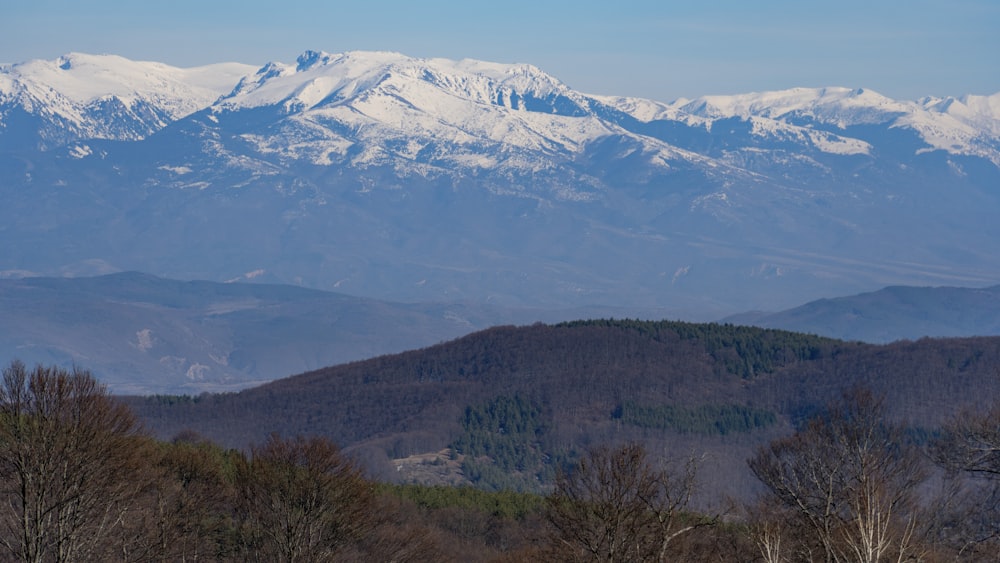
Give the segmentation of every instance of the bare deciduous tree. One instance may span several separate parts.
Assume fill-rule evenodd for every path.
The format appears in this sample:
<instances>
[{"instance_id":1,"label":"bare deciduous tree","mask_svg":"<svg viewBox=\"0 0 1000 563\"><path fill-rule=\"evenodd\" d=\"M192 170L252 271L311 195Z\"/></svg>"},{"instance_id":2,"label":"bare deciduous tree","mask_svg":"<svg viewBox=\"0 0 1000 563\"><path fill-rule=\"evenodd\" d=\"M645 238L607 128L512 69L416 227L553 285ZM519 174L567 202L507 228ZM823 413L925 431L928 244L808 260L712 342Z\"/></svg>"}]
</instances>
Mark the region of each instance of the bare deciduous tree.
<instances>
[{"instance_id":1,"label":"bare deciduous tree","mask_svg":"<svg viewBox=\"0 0 1000 563\"><path fill-rule=\"evenodd\" d=\"M333 560L341 548L356 540L360 533L368 529L372 499L370 485L351 461L329 440L319 437L283 439L273 434L262 447L253 448L249 457L238 461L235 478L237 514L243 538L241 548L246 559L274 562L308 561L313 562Z\"/></svg>"},{"instance_id":2,"label":"bare deciduous tree","mask_svg":"<svg viewBox=\"0 0 1000 563\"><path fill-rule=\"evenodd\" d=\"M938 464L949 469L960 471L992 479L1000 480L1000 405L983 414L973 413L965 413L957 417L944 428L943 434L932 446L932 456Z\"/></svg>"},{"instance_id":3,"label":"bare deciduous tree","mask_svg":"<svg viewBox=\"0 0 1000 563\"><path fill-rule=\"evenodd\" d=\"M797 524L794 514L788 507L776 503L773 498L763 499L754 506L748 508L748 513L746 518L748 535L762 560L766 563L784 563L790 561L789 555L790 551L789 547L790 539L799 536L793 531Z\"/></svg>"},{"instance_id":4,"label":"bare deciduous tree","mask_svg":"<svg viewBox=\"0 0 1000 563\"><path fill-rule=\"evenodd\" d=\"M115 538L145 483L142 470L143 452L148 443L131 411L111 398L103 387L87 371L38 366L30 371L20 362L14 361L4 371L0 391L0 545L13 558L23 561L55 561L98 560L113 552L119 560L121 546Z\"/></svg>"},{"instance_id":5,"label":"bare deciduous tree","mask_svg":"<svg viewBox=\"0 0 1000 563\"><path fill-rule=\"evenodd\" d=\"M917 550L914 534L917 522L915 501L916 489L925 476L915 450L907 446L901 428L888 423L884 416L882 402L867 391L856 390L828 408L827 412L809 421L806 427L792 436L772 442L749 461L750 467L779 505L790 508L809 533L798 539L798 552L793 559L813 560L818 557L827 562L847 561L868 563L908 560ZM773 546L775 540L773 536L767 540Z\"/></svg>"},{"instance_id":6,"label":"bare deciduous tree","mask_svg":"<svg viewBox=\"0 0 1000 563\"><path fill-rule=\"evenodd\" d=\"M132 513L126 528L131 534L131 552L122 554L135 561L185 561L216 560L228 551L233 538L231 532L232 488L225 472L230 460L238 456L239 452L227 452L212 443L196 438L189 440L176 438L171 444L161 443L150 453L148 461L151 484L141 497L141 510Z\"/></svg>"},{"instance_id":7,"label":"bare deciduous tree","mask_svg":"<svg viewBox=\"0 0 1000 563\"><path fill-rule=\"evenodd\" d=\"M955 490L949 491L948 502L938 515L942 520L938 527L942 542L953 547L964 557L976 557L980 553L995 554L1000 546L1000 405L986 412L963 412L944 427L940 436L932 442L929 449L931 458L946 471Z\"/></svg>"},{"instance_id":8,"label":"bare deciduous tree","mask_svg":"<svg viewBox=\"0 0 1000 563\"><path fill-rule=\"evenodd\" d=\"M554 532L552 540L558 558L576 561L666 561L672 540L696 527L711 524L713 520L685 514L695 486L695 462L691 459L677 475L653 465L641 445L631 444L616 449L594 448L571 472L558 476L555 492L548 498L547 516Z\"/></svg>"}]
</instances>

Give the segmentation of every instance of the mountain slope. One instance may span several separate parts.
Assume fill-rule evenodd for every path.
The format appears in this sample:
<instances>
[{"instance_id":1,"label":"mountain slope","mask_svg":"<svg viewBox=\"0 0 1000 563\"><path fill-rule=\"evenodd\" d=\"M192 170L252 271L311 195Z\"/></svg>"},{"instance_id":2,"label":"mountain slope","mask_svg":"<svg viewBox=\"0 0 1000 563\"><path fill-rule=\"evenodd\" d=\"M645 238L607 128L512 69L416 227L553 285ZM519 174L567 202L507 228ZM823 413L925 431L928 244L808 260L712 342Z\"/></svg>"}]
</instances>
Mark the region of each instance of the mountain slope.
<instances>
[{"instance_id":1,"label":"mountain slope","mask_svg":"<svg viewBox=\"0 0 1000 563\"><path fill-rule=\"evenodd\" d=\"M0 213L4 236L17 243L0 248L0 271L55 274L139 270L181 279L229 280L254 272L259 280L290 283L397 301L459 300L552 307L602 304L667 308L687 318L713 318L744 309L778 310L830 294L849 294L892 285L988 285L1000 278L1000 225L994 219L1000 209L1000 111L996 95L903 102L856 88L801 89L667 103L581 94L533 66L414 58L394 53L309 53L292 64L270 63L244 76L211 102L208 93L222 90L190 77L189 105L157 105L148 93L134 98L156 109L148 119L129 116L73 127L61 139L48 124L73 121L52 106L3 103L0 121L0 194L8 204ZM11 82L32 65L51 69L31 76L58 75L59 61L4 68L0 99L12 101ZM132 74L121 72L113 92L145 92ZM91 88L76 98L95 99Z\"/></svg>"},{"instance_id":2,"label":"mountain slope","mask_svg":"<svg viewBox=\"0 0 1000 563\"><path fill-rule=\"evenodd\" d=\"M926 340L881 346L842 342L781 331L721 325L604 320L524 327L497 327L425 349L310 372L237 393L197 398L135 398L128 401L161 438L168 439L187 428L233 448L261 442L269 433L326 435L365 461L369 469L385 479L399 479L400 458L446 449L468 430L469 415L506 399L533 406L537 427L525 447L539 450L553 464L590 445L635 440L644 442L650 451L667 452L673 457L705 454L699 470L702 488L716 500L754 490L745 460L760 445L790 429L842 392L861 384L885 396L890 416L928 432L966 406L984 407L997 394L996 364L1000 359L1000 338Z\"/></svg>"}]
</instances>

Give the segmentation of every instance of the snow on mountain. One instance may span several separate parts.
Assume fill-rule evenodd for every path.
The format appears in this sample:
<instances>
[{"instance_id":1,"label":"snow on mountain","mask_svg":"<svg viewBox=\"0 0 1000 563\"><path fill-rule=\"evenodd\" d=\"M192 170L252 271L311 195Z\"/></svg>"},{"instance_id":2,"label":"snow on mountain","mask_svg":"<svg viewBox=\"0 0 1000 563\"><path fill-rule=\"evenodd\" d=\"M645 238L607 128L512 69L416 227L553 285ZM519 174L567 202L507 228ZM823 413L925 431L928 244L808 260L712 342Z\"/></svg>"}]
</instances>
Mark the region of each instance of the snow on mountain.
<instances>
[{"instance_id":1,"label":"snow on mountain","mask_svg":"<svg viewBox=\"0 0 1000 563\"><path fill-rule=\"evenodd\" d=\"M296 66L271 64L262 68L252 80L244 80L232 93L213 106L213 111L234 111L265 106L279 106L305 128L333 121L346 125L363 138L383 136L430 140L460 145L478 142L491 142L538 150L571 150L581 143L612 132L608 126L589 116L577 105L585 101L556 80L529 65L501 65L476 61L422 60L391 53L351 53L336 55L309 52L302 56ZM281 144L280 136L268 141ZM534 111L544 103L544 111Z\"/></svg>"},{"instance_id":2,"label":"snow on mountain","mask_svg":"<svg viewBox=\"0 0 1000 563\"><path fill-rule=\"evenodd\" d=\"M342 104L367 91L382 86L390 90L411 81L425 83L447 93L475 103L504 106L513 109L525 109L533 103L561 96L567 110L555 107L550 108L553 112L582 114L584 109L571 107L585 99L557 80L531 65L511 65L473 60L419 59L392 52L351 52L339 54L308 51L297 59L297 64L270 63L261 68L253 77L245 77L226 99L217 104L220 109L250 108L284 103L290 113L316 108L320 105ZM417 104L430 102L434 99L416 97L406 99Z\"/></svg>"},{"instance_id":3,"label":"snow on mountain","mask_svg":"<svg viewBox=\"0 0 1000 563\"><path fill-rule=\"evenodd\" d=\"M837 88L796 88L782 91L723 96L707 96L680 103L677 110L713 120L735 117L743 119L764 118L812 126L827 125L844 132L854 126L875 125L908 128L916 131L928 146L925 150L943 150L951 154L966 154L987 158L1000 167L1000 149L995 140L1000 130L1000 94L989 96L967 96L963 98L931 99L910 102L893 100L868 89ZM836 144L850 152L861 151L863 144L840 141ZM984 138L984 132L994 140Z\"/></svg>"},{"instance_id":4,"label":"snow on mountain","mask_svg":"<svg viewBox=\"0 0 1000 563\"><path fill-rule=\"evenodd\" d=\"M727 96L706 96L687 102L680 106L683 111L710 118L740 117L745 119L754 116L778 119L790 114L799 117L811 117L819 121L835 124L841 128L859 124L884 123L886 117L907 112L913 105L890 99L870 90L841 88L794 88L788 90Z\"/></svg>"},{"instance_id":5,"label":"snow on mountain","mask_svg":"<svg viewBox=\"0 0 1000 563\"><path fill-rule=\"evenodd\" d=\"M0 125L7 125L16 111L35 116L42 121L37 127L42 146L52 146L87 139L139 140L171 123L205 107L230 90L238 79L252 70L252 66L234 63L227 63L184 69L153 62L136 62L118 56L71 53L53 61L37 60L5 66L0 74Z\"/></svg>"},{"instance_id":6,"label":"snow on mountain","mask_svg":"<svg viewBox=\"0 0 1000 563\"><path fill-rule=\"evenodd\" d=\"M0 210L5 232L31 243L0 245L0 271L76 272L80 264L111 265L174 277L224 280L259 270L268 279L397 300L486 299L521 304L619 303L750 309L794 304L832 293L846 294L891 284L994 283L1000 273L996 216L1000 211L1000 95L897 101L867 89L807 88L669 102L583 94L531 65L415 58L392 52L307 53L291 64L215 65L189 70L107 56L76 55L0 68Z\"/></svg>"},{"instance_id":7,"label":"snow on mountain","mask_svg":"<svg viewBox=\"0 0 1000 563\"><path fill-rule=\"evenodd\" d=\"M352 156L354 164L374 164L403 157L448 166L456 164L491 167L498 159L481 157L484 152L506 153L511 165L519 160L518 151L546 154L577 152L597 139L615 135L633 136L620 123L599 114L600 107L610 108L641 123L671 122L710 131L715 123L734 118L747 122L754 137L804 144L831 154L869 154L871 143L850 133L854 126L885 125L915 130L931 150L980 156L1000 165L1000 151L994 138L1000 135L1000 94L898 102L868 89L803 88L728 96L709 96L670 103L580 94L533 66L502 64L471 60L419 59L392 52L351 52L339 54L307 51L294 64L268 63L254 72L253 66L231 63L184 69L153 62L136 62L115 56L72 53L53 61L36 60L0 68L0 124L10 120L13 108L41 117L39 144L50 147L86 138L138 140L177 120L210 106L214 115L258 108L278 109L287 120L267 133L249 132L245 138L264 153L279 154L285 158L305 158L320 165L342 160L360 138L369 148ZM691 157L684 148L647 139L665 159Z\"/></svg>"},{"instance_id":8,"label":"snow on mountain","mask_svg":"<svg viewBox=\"0 0 1000 563\"><path fill-rule=\"evenodd\" d=\"M204 107L231 89L236 80L252 70L253 66L235 63L225 63L192 68L178 68L155 62L139 62L112 55L94 55L71 53L52 61L36 60L11 66L8 73L24 84L26 89L42 99L42 93L58 94L78 104L86 104L97 99L113 96L121 98L144 98L157 100L173 119L177 119Z\"/></svg>"},{"instance_id":9,"label":"snow on mountain","mask_svg":"<svg viewBox=\"0 0 1000 563\"><path fill-rule=\"evenodd\" d=\"M959 98L949 97L943 99L939 98L926 98L920 101L927 110L947 114L958 120L975 127L984 127L994 134L1000 135L1000 92L991 96L966 95Z\"/></svg>"},{"instance_id":10,"label":"snow on mountain","mask_svg":"<svg viewBox=\"0 0 1000 563\"><path fill-rule=\"evenodd\" d=\"M358 167L391 166L401 175L445 175L466 170L486 169L522 175L554 170L583 154L589 146L607 138L631 139L632 144L641 145L647 165L669 169L669 161L703 162L705 157L654 138L641 137L592 111L593 99L576 92L532 65L509 65L471 60L417 59L394 53L353 52L342 54L307 52L293 65L270 63L246 78L210 108L209 121L226 122L227 116L250 110L268 110L274 113L272 126L240 134L262 155L275 155L284 160L305 160L324 167L338 162ZM586 179L560 192L565 199L589 199Z\"/></svg>"}]
</instances>

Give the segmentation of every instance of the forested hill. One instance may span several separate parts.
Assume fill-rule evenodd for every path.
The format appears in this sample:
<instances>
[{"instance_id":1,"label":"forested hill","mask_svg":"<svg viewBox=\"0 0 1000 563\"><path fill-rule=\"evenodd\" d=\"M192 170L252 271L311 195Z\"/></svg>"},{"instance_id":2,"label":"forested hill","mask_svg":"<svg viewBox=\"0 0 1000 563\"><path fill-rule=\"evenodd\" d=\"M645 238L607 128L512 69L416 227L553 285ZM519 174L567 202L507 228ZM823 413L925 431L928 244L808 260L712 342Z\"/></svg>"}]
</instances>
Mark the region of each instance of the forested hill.
<instances>
[{"instance_id":1,"label":"forested hill","mask_svg":"<svg viewBox=\"0 0 1000 563\"><path fill-rule=\"evenodd\" d=\"M480 465L464 465L462 478L474 480L497 463L504 472L528 474L531 479L544 481L548 465L596 443L639 439L658 452L712 452L716 471L702 472L707 480L739 481L745 470L744 458L758 445L782 433L848 388L862 384L887 397L891 415L928 431L960 409L1000 396L1000 338L983 338L906 341L881 346L847 342L777 330L714 324L600 320L547 325L497 327L428 348L309 372L238 393L192 397L129 398L129 402L158 435L166 439L187 428L233 448L263 442L269 433L326 435L360 457L377 476L390 477L401 470L400 458L451 449L450 460L475 457Z\"/></svg>"}]
</instances>

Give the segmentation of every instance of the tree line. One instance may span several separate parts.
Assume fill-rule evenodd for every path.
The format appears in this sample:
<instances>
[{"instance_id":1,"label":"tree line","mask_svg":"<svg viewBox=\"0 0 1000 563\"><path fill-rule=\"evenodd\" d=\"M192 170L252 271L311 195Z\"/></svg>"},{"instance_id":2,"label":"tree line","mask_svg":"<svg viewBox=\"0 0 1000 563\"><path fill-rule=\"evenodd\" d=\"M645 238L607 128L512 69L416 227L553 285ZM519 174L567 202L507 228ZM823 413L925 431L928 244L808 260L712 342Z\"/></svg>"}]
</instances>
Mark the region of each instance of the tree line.
<instances>
[{"instance_id":1,"label":"tree line","mask_svg":"<svg viewBox=\"0 0 1000 563\"><path fill-rule=\"evenodd\" d=\"M777 329L768 329L725 323L697 323L664 320L658 321L631 319L598 319L565 322L555 326L570 327L611 327L633 331L657 341L681 340L698 342L726 372L748 379L762 374L773 373L778 367L796 362L821 359L838 341L828 338Z\"/></svg>"},{"instance_id":2,"label":"tree line","mask_svg":"<svg viewBox=\"0 0 1000 563\"><path fill-rule=\"evenodd\" d=\"M761 447L747 462L763 491L753 503L705 509L693 501L699 491L700 456L659 459L635 443L591 445L574 463L561 467L552 487L540 493L379 484L369 479L350 457L324 436L274 436L246 450L225 449L186 431L167 443L149 437L134 414L84 370L39 366L30 369L16 361L4 369L0 392L0 560L41 562L102 561L676 561L681 560L851 562L995 560L1000 541L1000 409L957 416L929 441L919 442L887 415L883 398L861 387L846 393L804 422L794 433ZM488 434L541 434L537 408L515 397L465 410L466 435L455 443L472 452L507 451L503 440L488 442Z\"/></svg>"}]
</instances>

